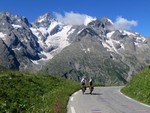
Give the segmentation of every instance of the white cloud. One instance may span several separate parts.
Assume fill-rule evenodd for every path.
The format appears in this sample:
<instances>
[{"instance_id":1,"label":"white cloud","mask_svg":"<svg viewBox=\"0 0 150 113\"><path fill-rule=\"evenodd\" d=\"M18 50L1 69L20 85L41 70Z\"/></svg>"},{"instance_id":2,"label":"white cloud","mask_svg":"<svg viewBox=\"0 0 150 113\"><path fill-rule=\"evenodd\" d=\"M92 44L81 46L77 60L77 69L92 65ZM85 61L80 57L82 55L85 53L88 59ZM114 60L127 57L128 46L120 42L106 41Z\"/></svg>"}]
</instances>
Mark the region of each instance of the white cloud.
<instances>
[{"instance_id":1,"label":"white cloud","mask_svg":"<svg viewBox=\"0 0 150 113\"><path fill-rule=\"evenodd\" d=\"M76 13L72 12L65 12L65 14L63 15L59 13L56 13L55 11L54 15L55 15L57 20L64 23L64 24L77 25L84 25L82 24L86 25L93 20L96 20L96 18L89 16L85 14Z\"/></svg>"},{"instance_id":2,"label":"white cloud","mask_svg":"<svg viewBox=\"0 0 150 113\"><path fill-rule=\"evenodd\" d=\"M63 15L59 13L55 12L54 14L57 20L65 24L74 25L86 25L90 22L94 20L96 20L96 18L94 17L89 16L85 14L76 13L72 12L65 12L64 15ZM133 20L128 20L122 17L119 17L115 19L117 20L113 23L114 27L115 28L109 28L112 29L116 28L115 29L129 30L132 28L130 27L136 26L138 25L137 21Z\"/></svg>"},{"instance_id":3,"label":"white cloud","mask_svg":"<svg viewBox=\"0 0 150 113\"><path fill-rule=\"evenodd\" d=\"M138 25L137 21L133 20L131 20L131 21L121 17L118 17L114 23L115 30L116 29L124 29L128 30L131 29L132 26L137 26Z\"/></svg>"}]
</instances>

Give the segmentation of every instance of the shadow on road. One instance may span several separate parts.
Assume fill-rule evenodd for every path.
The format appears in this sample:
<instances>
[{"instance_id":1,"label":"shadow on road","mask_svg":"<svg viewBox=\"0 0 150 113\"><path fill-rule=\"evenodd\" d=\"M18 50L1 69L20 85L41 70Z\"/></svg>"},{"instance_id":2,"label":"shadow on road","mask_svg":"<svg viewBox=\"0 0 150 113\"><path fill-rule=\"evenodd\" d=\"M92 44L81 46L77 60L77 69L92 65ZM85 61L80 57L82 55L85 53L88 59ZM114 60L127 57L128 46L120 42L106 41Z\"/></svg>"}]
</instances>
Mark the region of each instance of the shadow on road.
<instances>
[{"instance_id":1,"label":"shadow on road","mask_svg":"<svg viewBox=\"0 0 150 113\"><path fill-rule=\"evenodd\" d=\"M100 93L95 93L89 94L91 93L85 93L85 95L103 95Z\"/></svg>"}]
</instances>

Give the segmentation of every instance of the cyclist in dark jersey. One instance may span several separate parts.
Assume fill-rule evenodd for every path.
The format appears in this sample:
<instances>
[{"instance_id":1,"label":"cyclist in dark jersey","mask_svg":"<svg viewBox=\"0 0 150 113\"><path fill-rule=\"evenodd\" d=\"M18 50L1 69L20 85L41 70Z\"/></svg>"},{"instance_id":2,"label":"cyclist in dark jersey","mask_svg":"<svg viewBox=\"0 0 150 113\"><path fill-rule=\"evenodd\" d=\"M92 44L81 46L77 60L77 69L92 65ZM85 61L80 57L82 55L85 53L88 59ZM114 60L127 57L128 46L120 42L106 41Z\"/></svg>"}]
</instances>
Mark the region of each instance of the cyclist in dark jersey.
<instances>
[{"instance_id":1,"label":"cyclist in dark jersey","mask_svg":"<svg viewBox=\"0 0 150 113\"><path fill-rule=\"evenodd\" d=\"M90 94L92 94L92 92L94 88L93 80L91 79L90 78L89 83Z\"/></svg>"}]
</instances>

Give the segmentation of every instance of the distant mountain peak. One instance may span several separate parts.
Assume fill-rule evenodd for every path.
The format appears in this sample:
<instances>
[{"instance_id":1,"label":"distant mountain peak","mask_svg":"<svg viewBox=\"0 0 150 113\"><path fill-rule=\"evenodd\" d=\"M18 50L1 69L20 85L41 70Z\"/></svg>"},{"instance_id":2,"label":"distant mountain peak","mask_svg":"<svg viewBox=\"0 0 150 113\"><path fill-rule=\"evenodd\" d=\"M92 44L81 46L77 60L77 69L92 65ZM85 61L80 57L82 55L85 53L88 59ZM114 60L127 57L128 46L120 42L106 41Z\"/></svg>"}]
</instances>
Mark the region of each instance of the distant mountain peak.
<instances>
[{"instance_id":1,"label":"distant mountain peak","mask_svg":"<svg viewBox=\"0 0 150 113\"><path fill-rule=\"evenodd\" d=\"M21 26L25 26L23 27L27 26L30 27L31 25L28 21L28 19L24 16L22 16L14 15L9 12L3 11L4 12L0 12L0 21L2 26L5 27L10 28L10 25L8 24L13 24Z\"/></svg>"},{"instance_id":2,"label":"distant mountain peak","mask_svg":"<svg viewBox=\"0 0 150 113\"><path fill-rule=\"evenodd\" d=\"M10 12L4 11L2 12L0 12L0 16L1 14L4 15L8 16L12 15Z\"/></svg>"},{"instance_id":3,"label":"distant mountain peak","mask_svg":"<svg viewBox=\"0 0 150 113\"><path fill-rule=\"evenodd\" d=\"M51 13L46 13L43 15L38 17L34 23L32 23L36 25L34 26L43 27L50 27L48 26L52 23L50 22L57 21L49 14Z\"/></svg>"},{"instance_id":4,"label":"distant mountain peak","mask_svg":"<svg viewBox=\"0 0 150 113\"><path fill-rule=\"evenodd\" d=\"M50 21L54 19L50 14L51 13L45 13L44 15L40 16L38 17L40 18L37 18L36 22L38 22L38 23Z\"/></svg>"},{"instance_id":5,"label":"distant mountain peak","mask_svg":"<svg viewBox=\"0 0 150 113\"><path fill-rule=\"evenodd\" d=\"M113 24L113 21L112 23L111 19L104 17L100 20L102 20L108 23Z\"/></svg>"},{"instance_id":6,"label":"distant mountain peak","mask_svg":"<svg viewBox=\"0 0 150 113\"><path fill-rule=\"evenodd\" d=\"M105 28L107 26L112 26L113 24L113 22L109 19L105 17L104 18L96 19L96 20L89 23L88 25L94 27L101 28L99 27Z\"/></svg>"},{"instance_id":7,"label":"distant mountain peak","mask_svg":"<svg viewBox=\"0 0 150 113\"><path fill-rule=\"evenodd\" d=\"M0 12L0 18L2 18L6 17L7 19L7 17L12 19L12 18L16 19L21 18L26 18L24 16L20 17L21 16L11 14L10 12L4 11L2 12Z\"/></svg>"}]
</instances>

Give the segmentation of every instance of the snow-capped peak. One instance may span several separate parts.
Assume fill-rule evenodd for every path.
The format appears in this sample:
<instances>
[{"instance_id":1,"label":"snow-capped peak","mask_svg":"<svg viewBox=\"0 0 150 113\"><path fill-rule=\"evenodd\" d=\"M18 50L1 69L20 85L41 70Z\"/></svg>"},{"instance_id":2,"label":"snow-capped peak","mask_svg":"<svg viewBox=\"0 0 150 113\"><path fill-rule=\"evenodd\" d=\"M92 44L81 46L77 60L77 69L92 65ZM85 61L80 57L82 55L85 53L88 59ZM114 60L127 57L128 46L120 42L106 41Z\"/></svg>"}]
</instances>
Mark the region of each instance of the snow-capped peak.
<instances>
[{"instance_id":1,"label":"snow-capped peak","mask_svg":"<svg viewBox=\"0 0 150 113\"><path fill-rule=\"evenodd\" d=\"M35 23L33 23L33 27L30 28L34 35L37 37L38 41L39 44L42 49L41 54L45 56L45 58L41 58L38 62L42 61L43 62L52 58L53 58L53 56L60 52L65 47L70 45L70 43L68 39L68 36L73 33L75 29L73 29L71 25L64 25L63 23L59 22L53 18L47 13L45 15L41 16L37 19Z\"/></svg>"},{"instance_id":2,"label":"snow-capped peak","mask_svg":"<svg viewBox=\"0 0 150 113\"><path fill-rule=\"evenodd\" d=\"M91 21L88 25L94 28L94 27L101 28L105 28L103 27L107 28L111 28L113 26L113 22L109 19L104 17L104 18L97 19L93 21Z\"/></svg>"},{"instance_id":3,"label":"snow-capped peak","mask_svg":"<svg viewBox=\"0 0 150 113\"><path fill-rule=\"evenodd\" d=\"M91 22L97 19L89 16L86 16L84 23L84 25L87 25Z\"/></svg>"},{"instance_id":4,"label":"snow-capped peak","mask_svg":"<svg viewBox=\"0 0 150 113\"><path fill-rule=\"evenodd\" d=\"M40 23L44 21L49 21L53 19L53 17L48 13L45 14L41 16L39 16L39 18L35 21L39 23Z\"/></svg>"},{"instance_id":5,"label":"snow-capped peak","mask_svg":"<svg viewBox=\"0 0 150 113\"><path fill-rule=\"evenodd\" d=\"M113 25L114 24L111 20L107 18L107 21L111 23Z\"/></svg>"},{"instance_id":6,"label":"snow-capped peak","mask_svg":"<svg viewBox=\"0 0 150 113\"><path fill-rule=\"evenodd\" d=\"M73 29L71 25L66 25L68 26L63 26L61 30L56 32L55 34L51 35L49 35L49 36L44 39L42 38L44 37L38 35L43 32L42 29L40 29L36 30L35 28L31 28L32 32L38 37L38 42L43 51L41 51L41 54L45 55L46 57L39 60L40 61L34 62L32 63L37 63L42 61L43 62L53 58L56 54L58 54L61 50L67 46L71 45L70 44L68 38L69 35L73 33L75 29ZM50 30L52 26L55 26L51 24L48 29L47 32L45 28L45 32L49 33L50 34L50 32L49 28ZM52 23L55 24L57 23Z\"/></svg>"}]
</instances>

